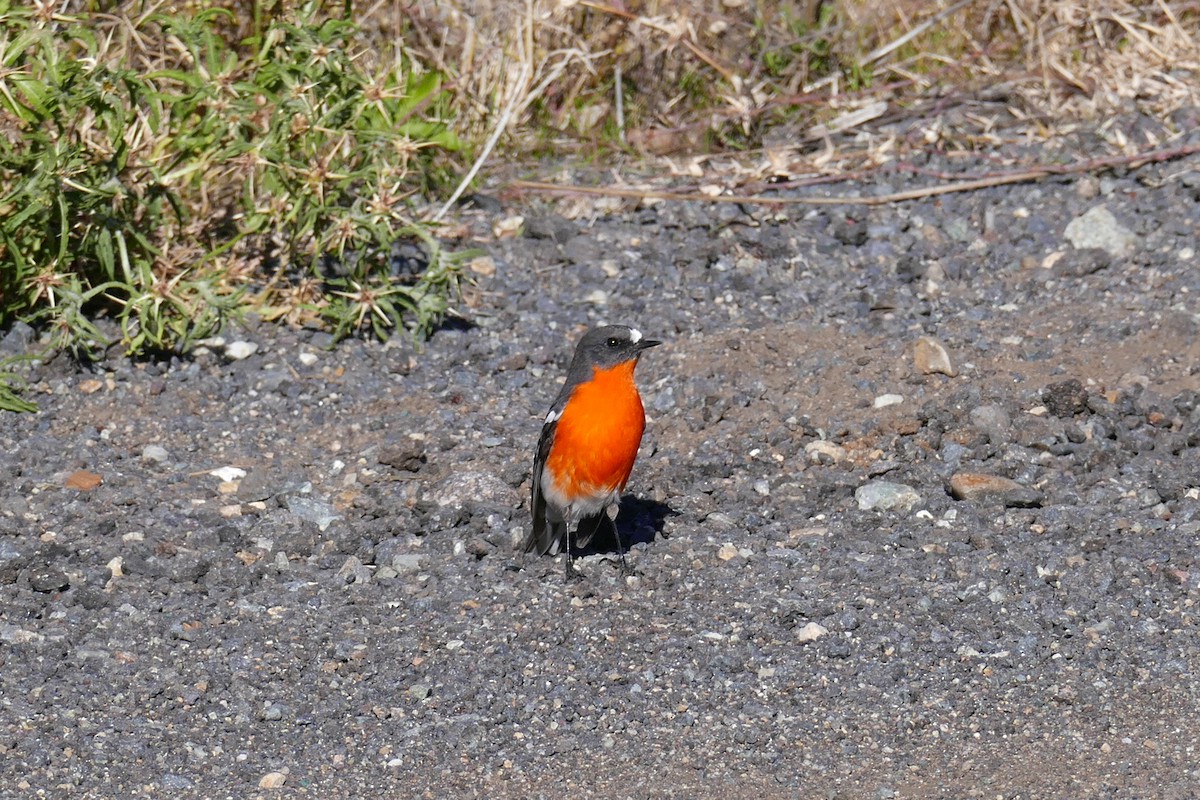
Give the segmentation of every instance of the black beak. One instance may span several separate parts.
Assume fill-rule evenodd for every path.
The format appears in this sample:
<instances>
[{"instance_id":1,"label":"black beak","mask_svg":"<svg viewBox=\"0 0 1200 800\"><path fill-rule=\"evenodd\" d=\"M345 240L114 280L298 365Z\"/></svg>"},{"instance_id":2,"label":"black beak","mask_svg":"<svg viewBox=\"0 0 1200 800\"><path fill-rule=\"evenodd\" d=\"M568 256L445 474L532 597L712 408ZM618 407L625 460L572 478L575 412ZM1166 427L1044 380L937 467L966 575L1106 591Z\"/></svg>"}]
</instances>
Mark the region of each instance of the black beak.
<instances>
[{"instance_id":1,"label":"black beak","mask_svg":"<svg viewBox=\"0 0 1200 800\"><path fill-rule=\"evenodd\" d=\"M662 342L658 340L648 340L644 339L639 341L636 345L638 351L648 349L662 344Z\"/></svg>"}]
</instances>

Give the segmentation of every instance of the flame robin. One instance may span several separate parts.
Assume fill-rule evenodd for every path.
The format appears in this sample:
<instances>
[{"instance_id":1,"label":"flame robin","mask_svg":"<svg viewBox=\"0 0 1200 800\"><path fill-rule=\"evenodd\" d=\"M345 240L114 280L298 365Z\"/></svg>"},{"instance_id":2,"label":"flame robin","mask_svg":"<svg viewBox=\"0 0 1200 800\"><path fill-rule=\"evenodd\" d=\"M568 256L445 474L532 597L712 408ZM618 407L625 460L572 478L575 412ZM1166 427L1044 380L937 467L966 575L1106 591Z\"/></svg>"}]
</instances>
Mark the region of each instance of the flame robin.
<instances>
[{"instance_id":1,"label":"flame robin","mask_svg":"<svg viewBox=\"0 0 1200 800\"><path fill-rule=\"evenodd\" d=\"M586 547L600 530L607 529L616 539L624 568L624 554L609 507L615 507L630 476L641 441L645 423L643 405L633 377L641 352L662 342L645 339L638 330L625 326L613 325L590 329L579 341L564 384L544 421L533 470L532 500L533 528L522 544L524 551L555 555L564 550L568 578L573 574L572 547Z\"/></svg>"}]
</instances>

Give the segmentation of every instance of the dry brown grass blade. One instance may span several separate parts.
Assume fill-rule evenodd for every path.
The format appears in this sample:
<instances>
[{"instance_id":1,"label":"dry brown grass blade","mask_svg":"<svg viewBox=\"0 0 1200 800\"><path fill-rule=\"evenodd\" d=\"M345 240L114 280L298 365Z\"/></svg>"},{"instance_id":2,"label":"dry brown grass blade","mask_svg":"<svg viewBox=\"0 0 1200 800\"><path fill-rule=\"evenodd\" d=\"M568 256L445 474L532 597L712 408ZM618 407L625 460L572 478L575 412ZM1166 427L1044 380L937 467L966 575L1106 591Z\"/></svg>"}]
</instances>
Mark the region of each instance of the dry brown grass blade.
<instances>
[{"instance_id":1,"label":"dry brown grass blade","mask_svg":"<svg viewBox=\"0 0 1200 800\"><path fill-rule=\"evenodd\" d=\"M924 22L914 27L903 35L876 48L862 58L861 64L865 66L872 65L915 39L928 30L972 4L977 0L960 0L959 2L939 12ZM836 75L831 75L805 87L804 92L810 92L830 84L836 79Z\"/></svg>"},{"instance_id":2,"label":"dry brown grass blade","mask_svg":"<svg viewBox=\"0 0 1200 800\"><path fill-rule=\"evenodd\" d=\"M463 138L484 141L513 95L513 79L523 65L530 70L501 148L596 153L627 140L646 153L696 153L724 147L755 148L777 126L829 135L831 147L849 152L872 135L868 124L882 124L918 106L949 97L974 98L1001 85L1012 116L1035 138L1054 139L1075 122L1100 123L1132 112L1163 119L1200 101L1200 6L1193 0L845 0L841 2L751 3L729 0L487 0L377 0L373 16L404 19L389 28L427 62L447 72L458 98L455 117ZM878 123L844 115L873 102L886 102L890 113ZM963 136L973 135L959 115ZM855 143L844 134L865 132Z\"/></svg>"},{"instance_id":3,"label":"dry brown grass blade","mask_svg":"<svg viewBox=\"0 0 1200 800\"><path fill-rule=\"evenodd\" d=\"M1055 175L1080 174L1104 170L1119 166L1135 168L1148 164L1173 160L1200 152L1200 143L1172 148L1140 152L1135 154L1090 159L1067 165L1042 165L971 180L950 182L879 196L787 197L773 197L762 195L712 195L700 193L614 187L595 187L565 186L543 182L518 180L508 183L507 188L512 190L556 194L571 194L662 201L728 203L777 206L804 205L834 206L839 205L878 206L935 196L1032 181Z\"/></svg>"},{"instance_id":4,"label":"dry brown grass blade","mask_svg":"<svg viewBox=\"0 0 1200 800\"><path fill-rule=\"evenodd\" d=\"M442 207L433 215L432 220L436 222L441 220L470 184L493 150L502 134L507 130L520 97L521 91L529 79L529 63L521 64L519 75L510 99L506 105L497 124L471 167Z\"/></svg>"},{"instance_id":5,"label":"dry brown grass blade","mask_svg":"<svg viewBox=\"0 0 1200 800\"><path fill-rule=\"evenodd\" d=\"M677 34L661 24L650 18L633 14L623 9L587 0L581 0L580 5L604 13L619 17L628 21L638 23L647 28L669 36L678 35L680 43L684 45L694 55L720 74L728 82L733 83L737 80L734 72L715 57L704 50L687 34Z\"/></svg>"}]
</instances>

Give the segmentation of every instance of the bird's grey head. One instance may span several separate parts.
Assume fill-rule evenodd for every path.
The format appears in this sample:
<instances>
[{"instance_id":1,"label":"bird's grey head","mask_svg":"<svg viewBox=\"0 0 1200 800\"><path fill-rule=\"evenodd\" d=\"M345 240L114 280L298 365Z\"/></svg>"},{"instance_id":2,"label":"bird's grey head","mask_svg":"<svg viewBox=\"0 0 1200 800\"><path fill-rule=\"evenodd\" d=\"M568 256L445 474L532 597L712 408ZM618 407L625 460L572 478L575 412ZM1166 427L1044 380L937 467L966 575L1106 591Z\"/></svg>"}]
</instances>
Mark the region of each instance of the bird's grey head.
<instances>
[{"instance_id":1,"label":"bird's grey head","mask_svg":"<svg viewBox=\"0 0 1200 800\"><path fill-rule=\"evenodd\" d=\"M591 329L581 339L577 347L572 364L572 370L589 368L610 369L618 365L638 358L642 351L661 344L661 341L647 339L636 329L621 325L609 325Z\"/></svg>"}]
</instances>

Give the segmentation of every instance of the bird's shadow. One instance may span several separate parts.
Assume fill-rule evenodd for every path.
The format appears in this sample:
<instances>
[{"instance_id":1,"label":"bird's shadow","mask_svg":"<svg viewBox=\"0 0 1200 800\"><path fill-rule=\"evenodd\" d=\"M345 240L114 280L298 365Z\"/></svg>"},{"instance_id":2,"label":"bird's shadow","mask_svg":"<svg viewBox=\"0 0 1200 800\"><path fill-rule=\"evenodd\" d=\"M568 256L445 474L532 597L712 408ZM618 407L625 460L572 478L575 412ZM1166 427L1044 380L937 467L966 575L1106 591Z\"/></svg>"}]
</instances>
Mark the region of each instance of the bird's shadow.
<instances>
[{"instance_id":1,"label":"bird's shadow","mask_svg":"<svg viewBox=\"0 0 1200 800\"><path fill-rule=\"evenodd\" d=\"M615 525L625 551L637 544L647 544L662 536L667 517L679 515L668 504L627 494L622 497ZM588 546L577 551L581 555L618 552L618 544L609 532L602 530Z\"/></svg>"}]
</instances>

